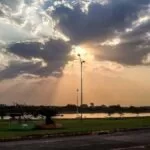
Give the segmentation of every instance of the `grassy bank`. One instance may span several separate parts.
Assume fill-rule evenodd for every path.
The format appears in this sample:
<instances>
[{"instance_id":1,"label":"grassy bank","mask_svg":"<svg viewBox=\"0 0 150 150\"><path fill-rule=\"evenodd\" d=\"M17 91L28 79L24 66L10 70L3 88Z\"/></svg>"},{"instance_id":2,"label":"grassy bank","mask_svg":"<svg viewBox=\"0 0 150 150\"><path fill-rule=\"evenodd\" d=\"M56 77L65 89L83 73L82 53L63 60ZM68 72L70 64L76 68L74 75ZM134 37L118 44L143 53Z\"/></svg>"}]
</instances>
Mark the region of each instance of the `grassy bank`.
<instances>
[{"instance_id":1,"label":"grassy bank","mask_svg":"<svg viewBox=\"0 0 150 150\"><path fill-rule=\"evenodd\" d=\"M66 133L87 132L96 131L100 131L107 130L111 131L117 129L121 129L126 128L124 129L141 128L150 127L150 117L141 117L137 118L131 118L113 119L86 119L82 121L80 120L56 120L57 123L61 123L63 126L63 128L61 129L42 130L23 131L11 131L9 130L12 124L8 121L0 121L0 139L6 138L6 139L18 137L24 137L30 135L42 135L49 134ZM30 121L30 123L32 123L39 124L43 122L42 120L38 121Z\"/></svg>"}]
</instances>

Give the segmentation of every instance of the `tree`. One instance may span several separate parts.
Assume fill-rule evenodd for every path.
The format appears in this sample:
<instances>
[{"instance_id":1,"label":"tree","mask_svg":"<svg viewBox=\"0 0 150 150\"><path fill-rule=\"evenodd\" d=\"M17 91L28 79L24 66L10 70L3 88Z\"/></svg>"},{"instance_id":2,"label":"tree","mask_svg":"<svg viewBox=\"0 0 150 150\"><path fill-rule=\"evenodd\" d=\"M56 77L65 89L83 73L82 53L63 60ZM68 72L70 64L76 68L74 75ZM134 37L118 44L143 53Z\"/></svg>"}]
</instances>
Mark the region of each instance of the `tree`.
<instances>
[{"instance_id":1,"label":"tree","mask_svg":"<svg viewBox=\"0 0 150 150\"><path fill-rule=\"evenodd\" d=\"M93 107L95 106L93 102L91 102L90 105L91 108L95 108Z\"/></svg>"},{"instance_id":2,"label":"tree","mask_svg":"<svg viewBox=\"0 0 150 150\"><path fill-rule=\"evenodd\" d=\"M54 121L52 120L52 116L55 116L57 114L56 110L52 109L48 107L42 107L44 108L40 108L39 113L41 115L45 117L45 123L46 125L53 124L54 124Z\"/></svg>"},{"instance_id":3,"label":"tree","mask_svg":"<svg viewBox=\"0 0 150 150\"><path fill-rule=\"evenodd\" d=\"M5 105L0 105L0 115L1 119L4 119L4 116L6 116L6 112Z\"/></svg>"},{"instance_id":4,"label":"tree","mask_svg":"<svg viewBox=\"0 0 150 150\"><path fill-rule=\"evenodd\" d=\"M5 110L0 110L0 116L2 120L3 120L6 115L4 111Z\"/></svg>"}]
</instances>

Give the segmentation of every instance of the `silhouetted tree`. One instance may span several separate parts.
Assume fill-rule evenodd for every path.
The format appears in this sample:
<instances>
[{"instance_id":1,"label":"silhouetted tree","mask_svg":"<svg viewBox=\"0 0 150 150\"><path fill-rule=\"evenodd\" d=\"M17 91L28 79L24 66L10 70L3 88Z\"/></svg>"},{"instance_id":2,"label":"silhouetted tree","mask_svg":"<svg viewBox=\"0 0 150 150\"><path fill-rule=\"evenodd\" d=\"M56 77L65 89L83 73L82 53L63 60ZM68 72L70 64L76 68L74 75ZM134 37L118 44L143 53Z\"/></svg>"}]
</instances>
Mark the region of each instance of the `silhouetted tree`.
<instances>
[{"instance_id":1,"label":"silhouetted tree","mask_svg":"<svg viewBox=\"0 0 150 150\"><path fill-rule=\"evenodd\" d=\"M6 115L6 108L5 110L6 106L4 105L0 105L0 116L2 120Z\"/></svg>"},{"instance_id":2,"label":"silhouetted tree","mask_svg":"<svg viewBox=\"0 0 150 150\"><path fill-rule=\"evenodd\" d=\"M40 108L39 113L40 114L45 117L45 123L46 125L50 124L54 124L54 121L52 120L52 116L55 116L57 114L56 110L52 109L51 109L48 107L42 107L44 108Z\"/></svg>"},{"instance_id":3,"label":"silhouetted tree","mask_svg":"<svg viewBox=\"0 0 150 150\"><path fill-rule=\"evenodd\" d=\"M5 110L0 110L0 116L2 120L3 120L6 115L7 114L3 111Z\"/></svg>"},{"instance_id":4,"label":"silhouetted tree","mask_svg":"<svg viewBox=\"0 0 150 150\"><path fill-rule=\"evenodd\" d=\"M91 108L95 108L93 107L95 106L93 102L91 102L90 105Z\"/></svg>"}]
</instances>

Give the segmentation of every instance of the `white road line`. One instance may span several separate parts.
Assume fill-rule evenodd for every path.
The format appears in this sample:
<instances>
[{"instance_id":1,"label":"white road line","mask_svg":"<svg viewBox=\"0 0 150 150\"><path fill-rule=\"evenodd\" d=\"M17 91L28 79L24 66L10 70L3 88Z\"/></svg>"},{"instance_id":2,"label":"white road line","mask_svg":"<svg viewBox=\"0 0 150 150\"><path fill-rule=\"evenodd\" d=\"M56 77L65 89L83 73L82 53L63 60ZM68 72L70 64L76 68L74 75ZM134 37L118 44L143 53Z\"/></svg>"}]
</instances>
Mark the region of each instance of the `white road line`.
<instances>
[{"instance_id":1,"label":"white road line","mask_svg":"<svg viewBox=\"0 0 150 150\"><path fill-rule=\"evenodd\" d=\"M116 148L111 150L125 150L136 149L134 150L139 149L145 149L145 146L133 146L135 147L131 146L133 147L121 148Z\"/></svg>"}]
</instances>

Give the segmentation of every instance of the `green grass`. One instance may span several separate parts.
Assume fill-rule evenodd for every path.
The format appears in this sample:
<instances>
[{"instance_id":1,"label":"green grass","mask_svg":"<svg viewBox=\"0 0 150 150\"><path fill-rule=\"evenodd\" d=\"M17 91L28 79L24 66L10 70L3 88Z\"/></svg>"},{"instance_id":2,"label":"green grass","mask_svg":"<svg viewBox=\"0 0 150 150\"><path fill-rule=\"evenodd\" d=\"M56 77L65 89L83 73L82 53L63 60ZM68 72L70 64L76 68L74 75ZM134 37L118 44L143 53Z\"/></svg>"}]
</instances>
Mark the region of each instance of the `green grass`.
<instances>
[{"instance_id":1,"label":"green grass","mask_svg":"<svg viewBox=\"0 0 150 150\"><path fill-rule=\"evenodd\" d=\"M56 120L57 123L61 123L63 125L63 129L59 129L43 130L37 130L19 131L13 131L9 130L13 124L8 121L0 121L0 139L4 138L8 139L7 138L23 137L29 135L39 135L50 134L65 133L84 132L102 130L109 130L111 131L115 129L120 129L124 128L128 129L135 128L150 127L150 117L143 117L139 118L135 118L117 119L86 119L82 121L80 120ZM38 124L44 122L42 121L31 121L30 124L32 123Z\"/></svg>"}]
</instances>

